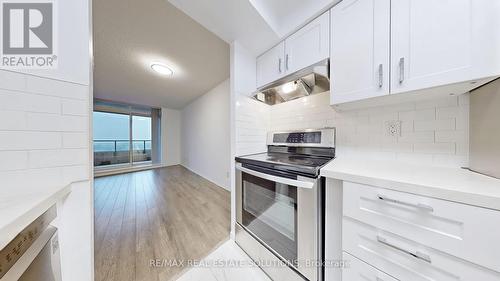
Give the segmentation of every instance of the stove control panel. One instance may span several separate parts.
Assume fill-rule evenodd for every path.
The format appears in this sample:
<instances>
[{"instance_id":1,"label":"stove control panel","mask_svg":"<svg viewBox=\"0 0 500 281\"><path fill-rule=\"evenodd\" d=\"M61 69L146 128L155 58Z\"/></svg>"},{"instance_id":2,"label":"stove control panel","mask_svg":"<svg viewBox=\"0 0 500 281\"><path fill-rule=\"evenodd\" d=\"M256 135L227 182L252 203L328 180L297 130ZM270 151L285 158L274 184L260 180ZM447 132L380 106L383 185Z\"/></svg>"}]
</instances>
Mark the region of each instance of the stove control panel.
<instances>
[{"instance_id":1,"label":"stove control panel","mask_svg":"<svg viewBox=\"0 0 500 281\"><path fill-rule=\"evenodd\" d=\"M274 134L273 138L273 142L278 143L315 143L317 144L321 143L321 133L322 132L319 131L315 132L306 132L284 133L280 133Z\"/></svg>"},{"instance_id":2,"label":"stove control panel","mask_svg":"<svg viewBox=\"0 0 500 281\"><path fill-rule=\"evenodd\" d=\"M313 129L301 131L277 132L269 133L267 143L269 145L294 146L303 146L326 147L335 147L335 128L328 128L326 129L319 129L315 130Z\"/></svg>"}]
</instances>

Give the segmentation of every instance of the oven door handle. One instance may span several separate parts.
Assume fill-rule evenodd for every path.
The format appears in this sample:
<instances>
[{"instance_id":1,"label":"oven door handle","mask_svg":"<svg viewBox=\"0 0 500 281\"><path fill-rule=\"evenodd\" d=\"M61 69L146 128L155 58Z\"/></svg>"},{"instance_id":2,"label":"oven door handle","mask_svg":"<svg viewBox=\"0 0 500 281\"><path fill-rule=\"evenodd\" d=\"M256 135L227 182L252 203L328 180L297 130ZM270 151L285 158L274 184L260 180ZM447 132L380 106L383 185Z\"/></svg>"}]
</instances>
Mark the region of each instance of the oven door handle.
<instances>
[{"instance_id":1,"label":"oven door handle","mask_svg":"<svg viewBox=\"0 0 500 281\"><path fill-rule=\"evenodd\" d=\"M304 188L312 189L315 185L315 181L314 180L308 181L297 180L285 178L267 174L246 168L241 166L241 164L237 164L236 169L251 175L264 179L283 184Z\"/></svg>"}]
</instances>

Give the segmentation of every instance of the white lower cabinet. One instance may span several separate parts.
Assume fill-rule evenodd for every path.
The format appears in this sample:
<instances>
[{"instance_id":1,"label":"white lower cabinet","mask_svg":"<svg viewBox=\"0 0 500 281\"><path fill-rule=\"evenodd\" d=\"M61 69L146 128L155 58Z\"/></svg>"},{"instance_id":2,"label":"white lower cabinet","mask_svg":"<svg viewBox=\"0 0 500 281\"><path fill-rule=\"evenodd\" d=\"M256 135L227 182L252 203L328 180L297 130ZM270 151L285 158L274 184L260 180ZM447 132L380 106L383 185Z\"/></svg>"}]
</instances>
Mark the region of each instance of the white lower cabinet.
<instances>
[{"instance_id":1,"label":"white lower cabinet","mask_svg":"<svg viewBox=\"0 0 500 281\"><path fill-rule=\"evenodd\" d=\"M500 243L490 243L500 238L500 212L494 210L478 207L402 192L349 182L343 182L344 189L343 196L344 200L343 209L343 215L390 232L435 249L474 263L500 272Z\"/></svg>"},{"instance_id":2,"label":"white lower cabinet","mask_svg":"<svg viewBox=\"0 0 500 281\"><path fill-rule=\"evenodd\" d=\"M343 259L346 263L346 266L342 270L343 280L356 281L396 281L398 280L382 272L360 260L349 254L343 251Z\"/></svg>"},{"instance_id":3,"label":"white lower cabinet","mask_svg":"<svg viewBox=\"0 0 500 281\"><path fill-rule=\"evenodd\" d=\"M343 250L371 265L381 270L399 280L410 281L422 281L426 280L453 281L459 280L468 281L496 281L500 280L500 273L441 252L396 235L376 228L349 218L345 217L343 221Z\"/></svg>"},{"instance_id":4,"label":"white lower cabinet","mask_svg":"<svg viewBox=\"0 0 500 281\"><path fill-rule=\"evenodd\" d=\"M342 280L349 281L363 280L442 281L500 281L500 247L497 242L500 237L500 212L494 210L428 197L351 182L342 182L342 248L344 261L349 265L342 270Z\"/></svg>"}]
</instances>

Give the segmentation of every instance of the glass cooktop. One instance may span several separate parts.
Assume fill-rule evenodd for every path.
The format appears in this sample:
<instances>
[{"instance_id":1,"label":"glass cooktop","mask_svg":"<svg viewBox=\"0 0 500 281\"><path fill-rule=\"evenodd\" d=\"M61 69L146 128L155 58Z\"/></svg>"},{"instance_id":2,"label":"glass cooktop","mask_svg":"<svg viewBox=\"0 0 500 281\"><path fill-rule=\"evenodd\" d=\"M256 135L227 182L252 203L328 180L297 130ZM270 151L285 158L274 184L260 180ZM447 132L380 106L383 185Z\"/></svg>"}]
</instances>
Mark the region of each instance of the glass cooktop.
<instances>
[{"instance_id":1,"label":"glass cooktop","mask_svg":"<svg viewBox=\"0 0 500 281\"><path fill-rule=\"evenodd\" d=\"M266 152L268 153L263 153L237 157L235 161L245 164L249 164L257 166L262 166L268 168L302 174L308 176L317 177L319 174L319 169L330 161L332 157L313 156L288 153L280 153Z\"/></svg>"}]
</instances>

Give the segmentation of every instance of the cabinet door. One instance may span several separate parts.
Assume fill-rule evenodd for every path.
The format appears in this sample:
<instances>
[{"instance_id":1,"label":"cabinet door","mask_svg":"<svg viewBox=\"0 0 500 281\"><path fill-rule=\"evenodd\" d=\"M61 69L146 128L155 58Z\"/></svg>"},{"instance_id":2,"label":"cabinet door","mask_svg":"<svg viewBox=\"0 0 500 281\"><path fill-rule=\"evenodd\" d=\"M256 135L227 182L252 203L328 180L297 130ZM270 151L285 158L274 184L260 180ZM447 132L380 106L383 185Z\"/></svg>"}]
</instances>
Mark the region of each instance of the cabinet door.
<instances>
[{"instance_id":1,"label":"cabinet door","mask_svg":"<svg viewBox=\"0 0 500 281\"><path fill-rule=\"evenodd\" d=\"M342 268L342 281L396 281L398 280L382 272L371 266L351 255L343 251L343 261L349 265Z\"/></svg>"},{"instance_id":2,"label":"cabinet door","mask_svg":"<svg viewBox=\"0 0 500 281\"><path fill-rule=\"evenodd\" d=\"M282 77L285 73L284 66L284 42L282 42L266 52L257 58L257 88L261 87Z\"/></svg>"},{"instance_id":3,"label":"cabinet door","mask_svg":"<svg viewBox=\"0 0 500 281\"><path fill-rule=\"evenodd\" d=\"M390 10L390 0L345 0L331 9L331 41L331 59L330 63L331 83L331 104L337 104L389 94L389 78Z\"/></svg>"},{"instance_id":4,"label":"cabinet door","mask_svg":"<svg viewBox=\"0 0 500 281\"><path fill-rule=\"evenodd\" d=\"M329 12L326 12L289 37L285 41L285 69L287 74L295 72L329 57L329 47L330 43L329 28Z\"/></svg>"},{"instance_id":5,"label":"cabinet door","mask_svg":"<svg viewBox=\"0 0 500 281\"><path fill-rule=\"evenodd\" d=\"M391 56L392 74L391 93L398 93L444 85L474 79L471 75L473 61L472 56L472 19L475 15L471 0L400 0L392 1L391 24Z\"/></svg>"}]
</instances>

